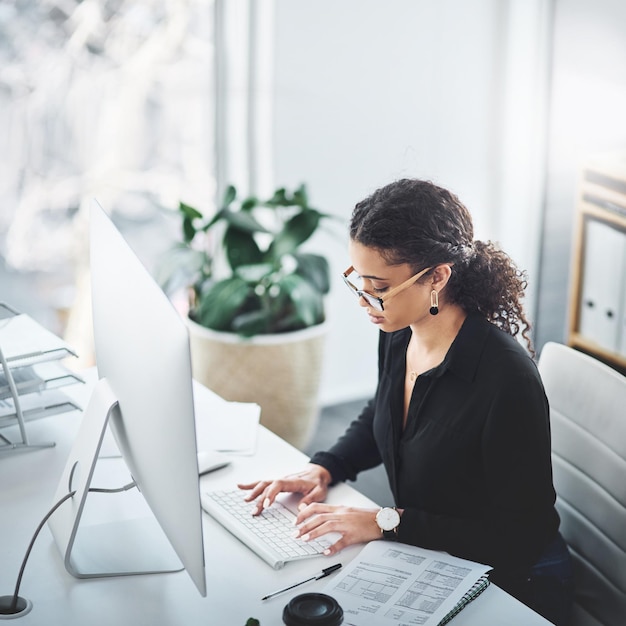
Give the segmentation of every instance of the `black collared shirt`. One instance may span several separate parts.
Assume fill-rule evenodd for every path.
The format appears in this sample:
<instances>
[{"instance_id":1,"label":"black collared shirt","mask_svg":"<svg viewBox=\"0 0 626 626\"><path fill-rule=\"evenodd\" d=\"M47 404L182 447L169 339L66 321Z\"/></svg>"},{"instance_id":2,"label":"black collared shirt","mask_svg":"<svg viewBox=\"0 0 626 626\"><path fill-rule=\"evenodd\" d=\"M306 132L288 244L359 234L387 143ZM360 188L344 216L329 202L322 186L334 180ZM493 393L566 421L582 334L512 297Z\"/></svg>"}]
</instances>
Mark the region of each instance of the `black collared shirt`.
<instances>
[{"instance_id":1,"label":"black collared shirt","mask_svg":"<svg viewBox=\"0 0 626 626\"><path fill-rule=\"evenodd\" d=\"M515 339L478 315L469 315L441 364L417 378L410 403L406 425L402 431L406 349L412 332L408 329L379 335L379 377L377 393L330 451L315 454L311 460L329 469L334 483L355 478L358 472L384 463L396 505L404 511L398 531L399 541L446 552L493 566L492 579L513 593L558 531L559 519L554 507L555 495L552 480L548 402L535 364Z\"/></svg>"}]
</instances>

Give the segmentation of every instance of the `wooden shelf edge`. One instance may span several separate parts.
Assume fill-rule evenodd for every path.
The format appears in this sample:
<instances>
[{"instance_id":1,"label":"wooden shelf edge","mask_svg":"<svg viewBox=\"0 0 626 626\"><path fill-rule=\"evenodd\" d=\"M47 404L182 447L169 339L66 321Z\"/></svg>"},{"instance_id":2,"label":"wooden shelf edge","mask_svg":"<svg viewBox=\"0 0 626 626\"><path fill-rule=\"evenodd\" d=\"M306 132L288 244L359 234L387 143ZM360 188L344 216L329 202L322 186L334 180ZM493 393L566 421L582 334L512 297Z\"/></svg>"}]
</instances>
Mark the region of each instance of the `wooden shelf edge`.
<instances>
[{"instance_id":1,"label":"wooden shelf edge","mask_svg":"<svg viewBox=\"0 0 626 626\"><path fill-rule=\"evenodd\" d=\"M626 372L626 356L613 352L602 347L577 332L571 332L568 341L569 345L593 356L617 369L622 373Z\"/></svg>"}]
</instances>

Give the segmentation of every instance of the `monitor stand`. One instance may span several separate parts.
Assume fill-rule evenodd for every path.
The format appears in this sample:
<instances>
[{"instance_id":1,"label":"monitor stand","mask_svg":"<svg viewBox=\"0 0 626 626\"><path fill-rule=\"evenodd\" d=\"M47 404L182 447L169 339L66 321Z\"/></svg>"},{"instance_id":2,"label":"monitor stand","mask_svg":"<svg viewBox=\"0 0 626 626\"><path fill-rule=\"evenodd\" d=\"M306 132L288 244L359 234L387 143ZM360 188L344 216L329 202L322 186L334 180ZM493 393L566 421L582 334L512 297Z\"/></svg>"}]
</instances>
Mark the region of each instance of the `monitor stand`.
<instances>
[{"instance_id":1,"label":"monitor stand","mask_svg":"<svg viewBox=\"0 0 626 626\"><path fill-rule=\"evenodd\" d=\"M184 568L154 516L130 519L109 520L95 524L85 522L83 515L102 443L112 412L118 410L118 402L106 379L100 379L96 385L83 417L81 425L59 483L54 499L55 503L72 491L76 493L54 513L48 523L56 543L63 557L67 572L78 578L92 578L118 576L175 572ZM124 496L107 494L96 496L100 498L119 498Z\"/></svg>"}]
</instances>

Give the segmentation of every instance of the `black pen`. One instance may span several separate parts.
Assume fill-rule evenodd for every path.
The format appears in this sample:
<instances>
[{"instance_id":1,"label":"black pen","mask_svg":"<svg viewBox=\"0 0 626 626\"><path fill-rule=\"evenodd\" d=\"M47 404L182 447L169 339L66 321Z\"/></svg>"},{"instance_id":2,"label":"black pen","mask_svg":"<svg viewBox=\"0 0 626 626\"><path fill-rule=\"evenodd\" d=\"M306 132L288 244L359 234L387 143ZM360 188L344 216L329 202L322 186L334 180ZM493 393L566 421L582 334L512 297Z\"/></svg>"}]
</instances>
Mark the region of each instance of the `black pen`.
<instances>
[{"instance_id":1,"label":"black pen","mask_svg":"<svg viewBox=\"0 0 626 626\"><path fill-rule=\"evenodd\" d=\"M323 569L317 574L305 580L299 582L290 586L271 593L263 597L262 600L265 600L287 591L308 582L321 579L329 575L342 567L341 562Z\"/></svg>"}]
</instances>

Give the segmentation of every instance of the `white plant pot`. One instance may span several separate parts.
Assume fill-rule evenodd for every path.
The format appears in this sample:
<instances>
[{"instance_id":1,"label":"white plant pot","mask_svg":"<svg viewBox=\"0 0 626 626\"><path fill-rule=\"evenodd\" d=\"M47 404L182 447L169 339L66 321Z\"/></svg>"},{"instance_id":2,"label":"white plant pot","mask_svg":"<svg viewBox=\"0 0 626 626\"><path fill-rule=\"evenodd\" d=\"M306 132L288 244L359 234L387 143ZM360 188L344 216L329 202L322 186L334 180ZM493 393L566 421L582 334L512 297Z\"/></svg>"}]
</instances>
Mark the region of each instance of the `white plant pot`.
<instances>
[{"instance_id":1,"label":"white plant pot","mask_svg":"<svg viewBox=\"0 0 626 626\"><path fill-rule=\"evenodd\" d=\"M318 396L327 324L322 324L299 331L269 335L261 335L247 339L231 333L212 331L187 318L189 328L193 377L227 401L256 402L261 408L261 423L269 429L299 449L305 449L317 426L319 414Z\"/></svg>"}]
</instances>

